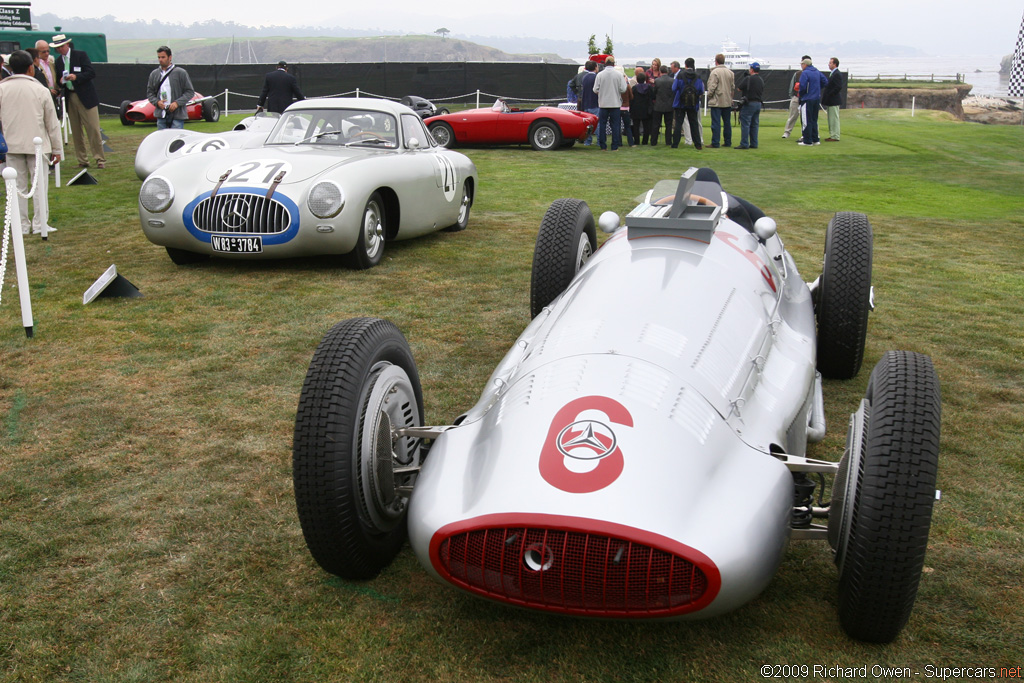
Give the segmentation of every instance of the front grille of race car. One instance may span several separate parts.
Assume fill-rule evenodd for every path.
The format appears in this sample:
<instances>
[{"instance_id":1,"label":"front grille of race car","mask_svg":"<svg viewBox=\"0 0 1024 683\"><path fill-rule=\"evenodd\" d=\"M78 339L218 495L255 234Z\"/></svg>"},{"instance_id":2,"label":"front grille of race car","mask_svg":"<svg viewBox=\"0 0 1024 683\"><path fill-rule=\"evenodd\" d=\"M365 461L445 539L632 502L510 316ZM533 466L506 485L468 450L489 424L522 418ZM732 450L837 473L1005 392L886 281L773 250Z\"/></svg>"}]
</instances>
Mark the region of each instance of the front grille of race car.
<instances>
[{"instance_id":1,"label":"front grille of race car","mask_svg":"<svg viewBox=\"0 0 1024 683\"><path fill-rule=\"evenodd\" d=\"M204 199L197 204L193 210L192 219L196 227L203 232L220 233L276 234L285 232L290 227L291 217L285 205L274 199L268 199L264 196L248 193L238 193L224 192Z\"/></svg>"},{"instance_id":2,"label":"front grille of race car","mask_svg":"<svg viewBox=\"0 0 1024 683\"><path fill-rule=\"evenodd\" d=\"M527 607L569 614L608 617L666 617L699 610L711 602L721 584L717 569L704 555L662 537L621 526L559 517L542 520L556 523L540 525L457 525L440 530L431 544L434 567L449 581L478 595ZM603 530L564 528L581 524L603 526ZM658 545L677 545L676 553ZM642 542L625 538L640 534ZM692 554L694 562L680 553Z\"/></svg>"}]
</instances>

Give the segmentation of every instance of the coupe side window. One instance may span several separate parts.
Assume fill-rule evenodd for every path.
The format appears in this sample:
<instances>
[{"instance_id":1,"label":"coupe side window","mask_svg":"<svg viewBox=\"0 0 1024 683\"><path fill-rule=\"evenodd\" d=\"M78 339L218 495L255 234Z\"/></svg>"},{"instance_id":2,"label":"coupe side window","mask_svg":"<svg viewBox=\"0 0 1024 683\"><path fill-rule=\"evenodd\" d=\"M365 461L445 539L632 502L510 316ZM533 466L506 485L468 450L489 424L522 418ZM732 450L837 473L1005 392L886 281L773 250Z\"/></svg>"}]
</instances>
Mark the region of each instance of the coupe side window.
<instances>
[{"instance_id":1,"label":"coupe side window","mask_svg":"<svg viewBox=\"0 0 1024 683\"><path fill-rule=\"evenodd\" d=\"M418 139L420 148L435 146L436 144L419 117L414 115L403 114L401 118L403 129L403 138L405 142L405 147L410 148L409 141L413 138Z\"/></svg>"}]
</instances>

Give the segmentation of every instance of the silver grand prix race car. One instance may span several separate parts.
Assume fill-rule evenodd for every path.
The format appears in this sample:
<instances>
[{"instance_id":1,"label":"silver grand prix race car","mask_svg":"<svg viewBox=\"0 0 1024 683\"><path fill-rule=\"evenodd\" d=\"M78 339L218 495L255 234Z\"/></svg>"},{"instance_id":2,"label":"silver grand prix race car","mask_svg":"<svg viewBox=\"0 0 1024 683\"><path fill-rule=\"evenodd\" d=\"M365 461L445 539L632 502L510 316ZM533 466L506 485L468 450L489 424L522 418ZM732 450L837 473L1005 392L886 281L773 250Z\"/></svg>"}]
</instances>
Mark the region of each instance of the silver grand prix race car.
<instances>
[{"instance_id":1,"label":"silver grand prix race car","mask_svg":"<svg viewBox=\"0 0 1024 683\"><path fill-rule=\"evenodd\" d=\"M457 231L466 228L477 185L477 169L466 156L437 146L416 113L391 101L364 99L308 99L289 106L261 145L181 156L167 161L146 177L139 194L139 214L143 232L151 242L165 247L174 263L183 264L214 256L234 258L279 258L322 255L344 255L352 268L369 268L380 262L387 241L411 238L442 229Z\"/></svg>"},{"instance_id":2,"label":"silver grand prix race car","mask_svg":"<svg viewBox=\"0 0 1024 683\"><path fill-rule=\"evenodd\" d=\"M726 193L710 169L692 170L679 180L657 185L624 220L608 212L598 222L612 235L597 252L594 219L585 202L556 200L541 223L534 256L531 291L532 321L494 371L478 403L447 427L422 426L422 399L416 366L403 335L387 321L363 317L339 323L323 338L313 357L299 400L294 439L293 472L298 514L307 546L324 570L349 579L370 579L389 564L407 538L427 572L451 585L491 600L560 614L613 618L703 618L737 609L767 587L791 539L819 539L830 544L838 567L839 621L850 636L875 643L893 640L909 618L923 567L935 490L940 426L939 380L927 355L888 351L873 370L865 397L850 418L846 448L839 463L807 457L807 444L825 437L822 377L849 379L861 370L871 295L872 230L864 214L837 213L828 226L822 274L810 284L803 282L771 219L749 202Z\"/></svg>"}]
</instances>

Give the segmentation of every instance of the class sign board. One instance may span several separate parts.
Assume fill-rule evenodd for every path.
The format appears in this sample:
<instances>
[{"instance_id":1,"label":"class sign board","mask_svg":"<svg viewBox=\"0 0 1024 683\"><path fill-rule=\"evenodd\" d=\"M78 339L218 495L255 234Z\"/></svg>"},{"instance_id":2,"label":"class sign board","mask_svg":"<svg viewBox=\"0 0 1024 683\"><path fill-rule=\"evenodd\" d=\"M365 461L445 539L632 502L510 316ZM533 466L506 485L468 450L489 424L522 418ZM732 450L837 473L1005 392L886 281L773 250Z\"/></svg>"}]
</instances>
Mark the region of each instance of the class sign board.
<instances>
[{"instance_id":1,"label":"class sign board","mask_svg":"<svg viewBox=\"0 0 1024 683\"><path fill-rule=\"evenodd\" d=\"M31 29L31 2L5 2L0 4L0 28L12 28Z\"/></svg>"}]
</instances>

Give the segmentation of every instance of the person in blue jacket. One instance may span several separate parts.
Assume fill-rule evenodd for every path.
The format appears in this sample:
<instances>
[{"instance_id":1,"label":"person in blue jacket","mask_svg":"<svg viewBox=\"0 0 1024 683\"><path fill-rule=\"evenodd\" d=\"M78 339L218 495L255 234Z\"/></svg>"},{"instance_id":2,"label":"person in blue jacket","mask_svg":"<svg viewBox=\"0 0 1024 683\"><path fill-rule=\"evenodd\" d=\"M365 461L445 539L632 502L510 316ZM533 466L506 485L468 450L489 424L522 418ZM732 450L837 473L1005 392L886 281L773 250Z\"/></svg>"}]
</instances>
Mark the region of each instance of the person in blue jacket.
<instances>
[{"instance_id":1,"label":"person in blue jacket","mask_svg":"<svg viewBox=\"0 0 1024 683\"><path fill-rule=\"evenodd\" d=\"M818 113L820 106L822 90L828 83L828 79L814 67L810 58L804 58L801 63L802 71L799 81L800 103L802 127L802 136L798 144L803 146L807 146L820 144L818 128Z\"/></svg>"},{"instance_id":2,"label":"person in blue jacket","mask_svg":"<svg viewBox=\"0 0 1024 683\"><path fill-rule=\"evenodd\" d=\"M688 58L685 62L685 68L676 73L672 86L674 97L673 105L674 111L674 129L671 138L671 146L677 149L681 138L683 121L687 118L695 150L701 150L703 146L700 133L699 114L700 101L705 90L704 83L695 71L693 58Z\"/></svg>"}]
</instances>

